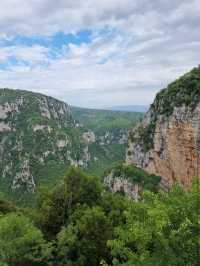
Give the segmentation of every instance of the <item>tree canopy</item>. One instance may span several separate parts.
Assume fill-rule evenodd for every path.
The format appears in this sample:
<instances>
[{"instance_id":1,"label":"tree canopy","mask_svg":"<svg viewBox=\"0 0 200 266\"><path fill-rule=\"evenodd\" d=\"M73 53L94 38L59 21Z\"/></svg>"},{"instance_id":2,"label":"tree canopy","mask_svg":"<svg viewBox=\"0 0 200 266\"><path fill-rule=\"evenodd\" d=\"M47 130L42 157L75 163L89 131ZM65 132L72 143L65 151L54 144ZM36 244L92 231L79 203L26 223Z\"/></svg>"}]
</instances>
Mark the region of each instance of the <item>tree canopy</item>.
<instances>
[{"instance_id":1,"label":"tree canopy","mask_svg":"<svg viewBox=\"0 0 200 266\"><path fill-rule=\"evenodd\" d=\"M117 266L144 265L155 266L197 266L200 260L199 247L199 184L195 183L190 191L184 191L180 186L174 186L169 192L144 190L138 203L120 194L113 194L105 190L98 178L84 173L79 169L72 167L58 185L49 191L44 191L40 193L37 206L33 209L19 209L5 202L0 213L0 265L4 266L29 265L92 266L102 265Z\"/></svg>"}]
</instances>

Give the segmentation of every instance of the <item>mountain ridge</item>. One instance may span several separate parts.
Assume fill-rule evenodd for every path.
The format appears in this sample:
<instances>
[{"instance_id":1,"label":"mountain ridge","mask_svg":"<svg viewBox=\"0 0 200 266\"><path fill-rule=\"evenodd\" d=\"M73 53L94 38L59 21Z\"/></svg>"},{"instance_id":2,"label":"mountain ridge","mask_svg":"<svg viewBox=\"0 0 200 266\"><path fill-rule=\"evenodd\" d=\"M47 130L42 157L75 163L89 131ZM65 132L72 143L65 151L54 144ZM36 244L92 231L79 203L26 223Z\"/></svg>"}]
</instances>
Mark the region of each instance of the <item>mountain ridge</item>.
<instances>
[{"instance_id":1,"label":"mountain ridge","mask_svg":"<svg viewBox=\"0 0 200 266\"><path fill-rule=\"evenodd\" d=\"M62 176L69 166L73 165L81 167L92 173L102 174L106 167L115 162L123 160L125 156L125 149L124 144L127 138L127 130L134 124L127 119L130 115L135 122L140 120L141 115L127 114L118 112L100 111L90 111L79 108L75 116L75 110L69 105L57 99L38 93L34 93L30 91L7 89L0 89L0 174L1 190L7 194L17 194L22 195L24 191L33 192L41 185L52 185L57 182L57 178ZM95 121L102 121L101 129L95 130L98 123ZM112 121L114 119L115 125L120 124L117 128L113 129ZM90 119L90 124L83 124ZM122 129L121 123L127 127ZM81 114L84 118L80 123Z\"/></svg>"},{"instance_id":2,"label":"mountain ridge","mask_svg":"<svg viewBox=\"0 0 200 266\"><path fill-rule=\"evenodd\" d=\"M88 161L87 145L85 144L79 131L76 127L75 122L72 117L70 106L63 102L42 94L26 91L6 89L0 89L0 145L1 149L0 156L0 162L1 182L8 190L11 186L13 190L24 187L26 191L34 192L38 180L49 171L44 170L49 167L52 170L60 165L61 168L66 169L65 164L86 165ZM52 177L58 174L49 173ZM51 162L54 167L48 164ZM40 178L35 178L40 175Z\"/></svg>"},{"instance_id":3,"label":"mountain ridge","mask_svg":"<svg viewBox=\"0 0 200 266\"><path fill-rule=\"evenodd\" d=\"M140 112L144 113L148 111L149 107L148 105L123 105L121 106L116 106L105 108L108 110L118 111L131 112Z\"/></svg>"}]
</instances>

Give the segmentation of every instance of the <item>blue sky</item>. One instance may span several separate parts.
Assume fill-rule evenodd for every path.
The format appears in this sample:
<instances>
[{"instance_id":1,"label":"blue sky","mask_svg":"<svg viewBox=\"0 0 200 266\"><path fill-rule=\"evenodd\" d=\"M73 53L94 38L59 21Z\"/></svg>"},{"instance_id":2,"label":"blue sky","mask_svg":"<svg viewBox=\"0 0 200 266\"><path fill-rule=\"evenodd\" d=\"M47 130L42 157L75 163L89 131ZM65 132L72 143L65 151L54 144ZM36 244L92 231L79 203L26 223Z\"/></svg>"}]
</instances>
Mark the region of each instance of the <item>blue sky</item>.
<instances>
[{"instance_id":1,"label":"blue sky","mask_svg":"<svg viewBox=\"0 0 200 266\"><path fill-rule=\"evenodd\" d=\"M91 38L92 32L89 30L85 30L75 33L67 33L60 31L50 36L40 35L35 34L30 36L28 36L21 34L16 34L9 38L4 38L0 39L0 49L16 47L16 48L21 47L27 48L42 47L48 49L47 56L47 60L54 60L63 56L63 48L69 49L69 43L77 46L81 46L81 44L88 44L92 42L92 36ZM29 65L29 60L24 60L16 55L15 56L15 52L8 56L5 61L4 64L0 64L0 69L10 68L8 66L23 65Z\"/></svg>"},{"instance_id":2,"label":"blue sky","mask_svg":"<svg viewBox=\"0 0 200 266\"><path fill-rule=\"evenodd\" d=\"M60 31L50 36L40 35L35 34L31 36L27 36L22 34L16 34L9 38L1 38L0 46L3 47L7 46L7 47L15 45L16 46L28 46L39 45L50 48L53 50L57 50L60 51L63 45L66 45L71 43L79 46L83 43L89 43L93 40L91 40L92 31L88 30L84 30L76 33L67 33Z\"/></svg>"},{"instance_id":3,"label":"blue sky","mask_svg":"<svg viewBox=\"0 0 200 266\"><path fill-rule=\"evenodd\" d=\"M142 104L150 104L158 91L179 76L199 64L200 52L200 0L171 0L165 1L157 0L153 1L141 0L99 0L93 1L73 0L31 0L27 1L21 0L1 0L0 19L0 87L8 87L35 91L56 97L73 105L102 108L112 106Z\"/></svg>"}]
</instances>

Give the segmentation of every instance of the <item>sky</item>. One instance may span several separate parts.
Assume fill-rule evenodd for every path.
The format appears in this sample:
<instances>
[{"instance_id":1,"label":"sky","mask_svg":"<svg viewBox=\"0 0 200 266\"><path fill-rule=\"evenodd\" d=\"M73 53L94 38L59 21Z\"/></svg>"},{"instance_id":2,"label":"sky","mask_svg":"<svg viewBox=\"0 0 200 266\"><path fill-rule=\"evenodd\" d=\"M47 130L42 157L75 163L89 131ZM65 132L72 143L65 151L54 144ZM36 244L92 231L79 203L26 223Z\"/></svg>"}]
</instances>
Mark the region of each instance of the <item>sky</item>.
<instances>
[{"instance_id":1,"label":"sky","mask_svg":"<svg viewBox=\"0 0 200 266\"><path fill-rule=\"evenodd\" d=\"M0 9L0 88L9 88L30 90L52 96L74 105L95 108L101 108L124 105L146 105L152 102L156 93L170 82L199 64L200 54L200 0L194 0L55 0L1 0Z\"/></svg>"}]
</instances>

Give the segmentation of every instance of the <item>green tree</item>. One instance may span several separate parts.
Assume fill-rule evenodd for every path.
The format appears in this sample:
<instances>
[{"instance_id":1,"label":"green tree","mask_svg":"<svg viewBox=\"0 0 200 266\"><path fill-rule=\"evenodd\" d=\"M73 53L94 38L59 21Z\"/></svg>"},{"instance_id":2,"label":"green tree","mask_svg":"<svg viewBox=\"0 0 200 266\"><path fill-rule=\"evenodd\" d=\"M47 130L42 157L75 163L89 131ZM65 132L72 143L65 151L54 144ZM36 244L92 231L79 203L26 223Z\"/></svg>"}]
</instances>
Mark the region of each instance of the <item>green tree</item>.
<instances>
[{"instance_id":1,"label":"green tree","mask_svg":"<svg viewBox=\"0 0 200 266\"><path fill-rule=\"evenodd\" d=\"M14 213L10 213L0 218L0 265L4 265L15 266L19 265L21 266L44 265L49 265L48 260L50 257L51 252L51 248L44 240L42 234L39 229L33 226L33 225L26 217Z\"/></svg>"},{"instance_id":2,"label":"green tree","mask_svg":"<svg viewBox=\"0 0 200 266\"><path fill-rule=\"evenodd\" d=\"M124 223L125 219L124 211L128 208L128 206L130 199L118 193L116 193L104 192L102 196L101 206L103 209L107 217L109 218L110 222L113 226L113 227L118 226Z\"/></svg>"},{"instance_id":3,"label":"green tree","mask_svg":"<svg viewBox=\"0 0 200 266\"><path fill-rule=\"evenodd\" d=\"M16 211L17 207L16 209L15 205L8 201L4 199L3 200L3 196L2 198L0 194L0 214L5 214L7 213Z\"/></svg>"},{"instance_id":4,"label":"green tree","mask_svg":"<svg viewBox=\"0 0 200 266\"><path fill-rule=\"evenodd\" d=\"M181 188L176 186L168 193L161 193L157 195L149 192L145 193L142 201L137 203L133 202L129 204L129 208L125 213L126 220L124 224L117 227L115 231L115 239L108 241L108 246L110 247L113 258L113 265L132 265L181 266L183 265L192 266L198 265L200 260L199 231L200 230L199 223L199 189L198 185L195 184L191 192L184 192Z\"/></svg>"},{"instance_id":5,"label":"green tree","mask_svg":"<svg viewBox=\"0 0 200 266\"><path fill-rule=\"evenodd\" d=\"M100 261L104 258L108 259L109 255L109 251L106 245L108 239L110 239L112 235L112 228L108 219L103 211L100 207L93 207L91 208L77 209L73 216L72 221L67 227L64 227L58 235L58 257L59 265L65 265L94 266L99 265Z\"/></svg>"},{"instance_id":6,"label":"green tree","mask_svg":"<svg viewBox=\"0 0 200 266\"><path fill-rule=\"evenodd\" d=\"M60 230L62 226L66 225L69 217L75 210L77 204L85 204L88 206L93 206L99 204L101 201L102 186L99 179L93 176L88 175L83 172L79 169L74 167L71 167L64 178L62 183L58 185L49 193L45 193L41 195L39 203L39 211L41 215L41 219L40 221L42 230L51 237L55 237L55 236Z\"/></svg>"}]
</instances>

